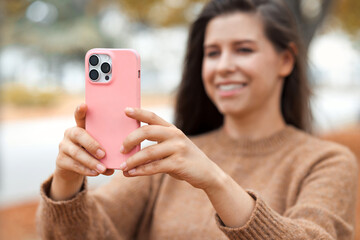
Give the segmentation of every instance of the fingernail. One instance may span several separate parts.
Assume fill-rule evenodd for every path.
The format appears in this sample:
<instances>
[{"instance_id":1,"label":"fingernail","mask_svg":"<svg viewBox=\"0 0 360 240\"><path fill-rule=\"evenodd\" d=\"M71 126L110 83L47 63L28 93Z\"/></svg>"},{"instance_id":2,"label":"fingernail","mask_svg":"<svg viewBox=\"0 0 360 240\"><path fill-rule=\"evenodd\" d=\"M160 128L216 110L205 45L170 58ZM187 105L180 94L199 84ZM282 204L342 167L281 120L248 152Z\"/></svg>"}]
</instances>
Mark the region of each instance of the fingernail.
<instances>
[{"instance_id":1,"label":"fingernail","mask_svg":"<svg viewBox=\"0 0 360 240\"><path fill-rule=\"evenodd\" d=\"M98 174L99 173L94 170L91 170L91 173L95 175L96 175Z\"/></svg>"},{"instance_id":2,"label":"fingernail","mask_svg":"<svg viewBox=\"0 0 360 240\"><path fill-rule=\"evenodd\" d=\"M106 167L100 164L98 164L97 163L96 168L98 171L100 173L104 172L106 169Z\"/></svg>"},{"instance_id":3,"label":"fingernail","mask_svg":"<svg viewBox=\"0 0 360 240\"><path fill-rule=\"evenodd\" d=\"M134 109L130 107L128 107L124 110L126 110L126 112L132 114L130 113L134 113Z\"/></svg>"},{"instance_id":4,"label":"fingernail","mask_svg":"<svg viewBox=\"0 0 360 240\"><path fill-rule=\"evenodd\" d=\"M130 170L127 172L130 174L132 174L136 172L136 169L134 168Z\"/></svg>"},{"instance_id":5,"label":"fingernail","mask_svg":"<svg viewBox=\"0 0 360 240\"><path fill-rule=\"evenodd\" d=\"M77 106L77 111L79 111L82 106L84 106L84 103L81 104Z\"/></svg>"},{"instance_id":6,"label":"fingernail","mask_svg":"<svg viewBox=\"0 0 360 240\"><path fill-rule=\"evenodd\" d=\"M124 148L123 144L120 148L120 152L123 153L124 153Z\"/></svg>"},{"instance_id":7,"label":"fingernail","mask_svg":"<svg viewBox=\"0 0 360 240\"><path fill-rule=\"evenodd\" d=\"M123 162L120 166L120 168L121 170L125 169L127 165L126 162Z\"/></svg>"},{"instance_id":8,"label":"fingernail","mask_svg":"<svg viewBox=\"0 0 360 240\"><path fill-rule=\"evenodd\" d=\"M105 156L105 152L103 150L99 149L96 151L96 153L97 157L102 158Z\"/></svg>"}]
</instances>

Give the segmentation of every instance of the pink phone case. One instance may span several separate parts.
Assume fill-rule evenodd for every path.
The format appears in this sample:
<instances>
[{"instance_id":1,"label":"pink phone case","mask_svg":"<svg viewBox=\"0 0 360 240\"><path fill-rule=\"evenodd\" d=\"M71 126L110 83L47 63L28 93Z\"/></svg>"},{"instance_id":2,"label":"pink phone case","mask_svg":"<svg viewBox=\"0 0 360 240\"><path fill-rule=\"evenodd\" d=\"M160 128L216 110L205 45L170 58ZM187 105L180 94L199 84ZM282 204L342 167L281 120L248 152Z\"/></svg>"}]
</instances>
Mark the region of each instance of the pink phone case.
<instances>
[{"instance_id":1,"label":"pink phone case","mask_svg":"<svg viewBox=\"0 0 360 240\"><path fill-rule=\"evenodd\" d=\"M86 129L93 138L98 141L105 150L106 154L104 158L100 160L107 168L114 169L119 169L120 164L136 152L140 150L140 145L136 146L130 153L126 154L120 153L120 148L126 136L131 132L140 126L139 122L126 116L123 110L127 107L140 107L140 56L135 50L129 49L90 49L85 56L85 74L86 78L85 91L85 100L88 107L86 118ZM112 60L112 77L108 83L93 82L89 77L89 57L93 54L105 54L110 56Z\"/></svg>"}]
</instances>

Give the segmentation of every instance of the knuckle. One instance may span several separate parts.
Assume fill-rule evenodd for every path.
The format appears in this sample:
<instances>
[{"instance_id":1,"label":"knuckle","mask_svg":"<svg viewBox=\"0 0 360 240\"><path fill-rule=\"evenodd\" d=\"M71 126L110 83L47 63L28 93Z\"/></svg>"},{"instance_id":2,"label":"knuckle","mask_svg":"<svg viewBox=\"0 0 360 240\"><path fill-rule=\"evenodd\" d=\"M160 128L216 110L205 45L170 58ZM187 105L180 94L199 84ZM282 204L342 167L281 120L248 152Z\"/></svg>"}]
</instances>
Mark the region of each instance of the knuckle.
<instances>
[{"instance_id":1,"label":"knuckle","mask_svg":"<svg viewBox=\"0 0 360 240\"><path fill-rule=\"evenodd\" d=\"M151 159L155 157L156 155L156 153L154 149L150 147L146 149L146 153L147 157Z\"/></svg>"},{"instance_id":2,"label":"knuckle","mask_svg":"<svg viewBox=\"0 0 360 240\"><path fill-rule=\"evenodd\" d=\"M84 166L88 168L94 169L96 168L96 164L98 163L91 161L94 160L90 157L85 157L81 162L81 164L85 165Z\"/></svg>"},{"instance_id":3,"label":"knuckle","mask_svg":"<svg viewBox=\"0 0 360 240\"><path fill-rule=\"evenodd\" d=\"M151 163L150 164L146 164L142 166L142 171L147 173L151 173L152 172L154 167L153 166Z\"/></svg>"},{"instance_id":4,"label":"knuckle","mask_svg":"<svg viewBox=\"0 0 360 240\"><path fill-rule=\"evenodd\" d=\"M68 148L69 150L68 143L68 142L63 140L63 141L60 142L58 146L58 150L59 154L61 154L67 152Z\"/></svg>"},{"instance_id":5,"label":"knuckle","mask_svg":"<svg viewBox=\"0 0 360 240\"><path fill-rule=\"evenodd\" d=\"M128 135L123 142L123 145L126 149L131 142L131 140L132 136L130 135Z\"/></svg>"},{"instance_id":6,"label":"knuckle","mask_svg":"<svg viewBox=\"0 0 360 240\"><path fill-rule=\"evenodd\" d=\"M155 160L152 164L152 167L154 170L159 168L160 164L160 162L158 159L156 162Z\"/></svg>"},{"instance_id":7,"label":"knuckle","mask_svg":"<svg viewBox=\"0 0 360 240\"><path fill-rule=\"evenodd\" d=\"M149 114L149 118L152 120L156 120L157 116L155 113L151 112Z\"/></svg>"},{"instance_id":8,"label":"knuckle","mask_svg":"<svg viewBox=\"0 0 360 240\"><path fill-rule=\"evenodd\" d=\"M144 125L142 128L142 129L144 136L149 136L151 129L152 128L148 125Z\"/></svg>"},{"instance_id":9,"label":"knuckle","mask_svg":"<svg viewBox=\"0 0 360 240\"><path fill-rule=\"evenodd\" d=\"M185 160L182 156L178 155L176 156L174 156L173 161L176 162L176 166L179 168L183 168L184 164L185 164Z\"/></svg>"},{"instance_id":10,"label":"knuckle","mask_svg":"<svg viewBox=\"0 0 360 240\"><path fill-rule=\"evenodd\" d=\"M56 165L61 165L62 161L63 161L64 155L60 153L59 153L56 159Z\"/></svg>"},{"instance_id":11,"label":"knuckle","mask_svg":"<svg viewBox=\"0 0 360 240\"><path fill-rule=\"evenodd\" d=\"M184 141L176 141L175 144L174 143L176 149L181 152L184 151L185 151L186 147L186 143L185 145Z\"/></svg>"},{"instance_id":12,"label":"knuckle","mask_svg":"<svg viewBox=\"0 0 360 240\"><path fill-rule=\"evenodd\" d=\"M91 161L93 160L87 159L86 159L83 164L88 168L92 169L96 169L96 164L98 163Z\"/></svg>"},{"instance_id":13,"label":"knuckle","mask_svg":"<svg viewBox=\"0 0 360 240\"><path fill-rule=\"evenodd\" d=\"M73 128L67 128L64 132L64 137L67 137L71 135L71 132Z\"/></svg>"},{"instance_id":14,"label":"knuckle","mask_svg":"<svg viewBox=\"0 0 360 240\"><path fill-rule=\"evenodd\" d=\"M128 147L135 142L137 137L136 138L135 134L131 134L127 136L123 143L124 147Z\"/></svg>"},{"instance_id":15,"label":"knuckle","mask_svg":"<svg viewBox=\"0 0 360 240\"><path fill-rule=\"evenodd\" d=\"M176 128L175 133L176 131L176 136L179 137L183 137L184 135L182 131L180 129Z\"/></svg>"},{"instance_id":16,"label":"knuckle","mask_svg":"<svg viewBox=\"0 0 360 240\"><path fill-rule=\"evenodd\" d=\"M175 127L171 127L173 135L176 137L180 137L179 138L183 136L184 135L182 131L179 129Z\"/></svg>"},{"instance_id":17,"label":"knuckle","mask_svg":"<svg viewBox=\"0 0 360 240\"><path fill-rule=\"evenodd\" d=\"M160 161L156 160L158 161L154 161L150 163L146 164L142 166L141 165L141 169L140 171L145 173L146 174L153 174L159 171L160 165Z\"/></svg>"},{"instance_id":18,"label":"knuckle","mask_svg":"<svg viewBox=\"0 0 360 240\"><path fill-rule=\"evenodd\" d=\"M178 156L177 159L178 164L181 165L185 163L186 161L186 159L182 156Z\"/></svg>"},{"instance_id":19,"label":"knuckle","mask_svg":"<svg viewBox=\"0 0 360 240\"><path fill-rule=\"evenodd\" d=\"M87 166L91 169L95 169L93 170L97 169L96 165L98 164L98 162L94 162L90 161L89 162Z\"/></svg>"},{"instance_id":20,"label":"knuckle","mask_svg":"<svg viewBox=\"0 0 360 240\"><path fill-rule=\"evenodd\" d=\"M93 140L89 141L89 142L87 146L88 150L92 151L96 151L99 147L97 143L98 142L96 142Z\"/></svg>"},{"instance_id":21,"label":"knuckle","mask_svg":"<svg viewBox=\"0 0 360 240\"><path fill-rule=\"evenodd\" d=\"M73 166L74 171L79 172L77 173L82 173L84 168L84 167L77 163L74 163Z\"/></svg>"},{"instance_id":22,"label":"knuckle","mask_svg":"<svg viewBox=\"0 0 360 240\"><path fill-rule=\"evenodd\" d=\"M74 146L72 146L69 148L69 152L70 156L72 156L74 158L78 158L80 154L80 150L81 151L78 147Z\"/></svg>"},{"instance_id":23,"label":"knuckle","mask_svg":"<svg viewBox=\"0 0 360 240\"><path fill-rule=\"evenodd\" d=\"M167 165L163 167L159 166L159 171L162 171L162 168L166 168L166 171L170 173L180 173L179 169L183 168L182 167L181 165L175 164L167 164Z\"/></svg>"},{"instance_id":24,"label":"knuckle","mask_svg":"<svg viewBox=\"0 0 360 240\"><path fill-rule=\"evenodd\" d=\"M78 139L83 133L83 132L80 128L76 127L74 127L72 132L71 130L71 135L73 139Z\"/></svg>"},{"instance_id":25,"label":"knuckle","mask_svg":"<svg viewBox=\"0 0 360 240\"><path fill-rule=\"evenodd\" d=\"M58 146L59 152L62 152L64 149L64 143L65 142L61 141Z\"/></svg>"},{"instance_id":26,"label":"knuckle","mask_svg":"<svg viewBox=\"0 0 360 240\"><path fill-rule=\"evenodd\" d=\"M79 173L84 175L88 174L89 170L88 168L78 163L75 163L74 166L74 170Z\"/></svg>"}]
</instances>

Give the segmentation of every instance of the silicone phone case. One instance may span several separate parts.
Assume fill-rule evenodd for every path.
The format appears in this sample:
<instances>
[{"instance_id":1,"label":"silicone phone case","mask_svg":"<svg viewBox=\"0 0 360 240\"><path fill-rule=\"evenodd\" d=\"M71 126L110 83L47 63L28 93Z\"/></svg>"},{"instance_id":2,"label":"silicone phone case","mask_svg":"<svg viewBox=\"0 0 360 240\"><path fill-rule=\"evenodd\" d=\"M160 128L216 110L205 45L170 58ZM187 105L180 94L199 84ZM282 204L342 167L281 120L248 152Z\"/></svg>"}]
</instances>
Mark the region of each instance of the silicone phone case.
<instances>
[{"instance_id":1,"label":"silicone phone case","mask_svg":"<svg viewBox=\"0 0 360 240\"><path fill-rule=\"evenodd\" d=\"M140 126L139 122L126 116L123 110L127 107L140 107L140 56L135 50L129 49L90 49L85 56L85 74L86 78L85 91L85 100L88 107L86 118L86 129L93 138L98 141L105 150L106 154L104 158L100 160L107 168L114 169L119 169L120 164L136 152L140 150L140 145L136 146L130 153L126 154L120 153L120 148L126 136L131 132ZM89 71L89 57L93 54L106 54L110 56L112 60L112 77L108 83L92 82L88 75Z\"/></svg>"}]
</instances>

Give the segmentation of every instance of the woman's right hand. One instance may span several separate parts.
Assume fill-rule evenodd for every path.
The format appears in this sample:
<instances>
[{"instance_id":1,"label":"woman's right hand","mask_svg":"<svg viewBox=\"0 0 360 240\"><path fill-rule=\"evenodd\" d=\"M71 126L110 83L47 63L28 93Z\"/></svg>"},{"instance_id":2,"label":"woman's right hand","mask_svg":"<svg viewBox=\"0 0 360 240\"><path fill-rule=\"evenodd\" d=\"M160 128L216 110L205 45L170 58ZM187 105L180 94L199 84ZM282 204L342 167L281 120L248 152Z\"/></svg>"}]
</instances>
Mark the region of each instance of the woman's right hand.
<instances>
[{"instance_id":1,"label":"woman's right hand","mask_svg":"<svg viewBox=\"0 0 360 240\"><path fill-rule=\"evenodd\" d=\"M91 137L85 129L85 120L87 109L87 104L82 104L76 108L74 115L77 127L73 127L66 130L63 139L59 145L59 152L56 161L56 167L50 193L50 197L56 200L62 200L69 199L79 191L83 182L85 176L98 176L99 174L110 175L114 173L114 169L107 169L99 160L105 156L105 153L98 142Z\"/></svg>"}]
</instances>

